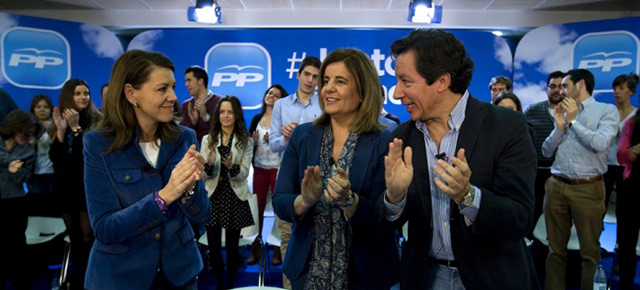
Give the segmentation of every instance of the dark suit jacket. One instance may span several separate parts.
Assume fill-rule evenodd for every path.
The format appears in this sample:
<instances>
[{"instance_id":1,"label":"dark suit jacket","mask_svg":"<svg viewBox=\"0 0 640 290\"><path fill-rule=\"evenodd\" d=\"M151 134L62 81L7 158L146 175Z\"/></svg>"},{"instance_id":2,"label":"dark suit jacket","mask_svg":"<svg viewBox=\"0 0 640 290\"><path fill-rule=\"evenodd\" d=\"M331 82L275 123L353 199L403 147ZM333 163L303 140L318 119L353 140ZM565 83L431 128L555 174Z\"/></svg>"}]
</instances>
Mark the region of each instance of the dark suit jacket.
<instances>
[{"instance_id":1,"label":"dark suit jacket","mask_svg":"<svg viewBox=\"0 0 640 290\"><path fill-rule=\"evenodd\" d=\"M179 199L171 203L165 215L160 211L153 198L153 193L162 189L170 179L171 173L192 144L198 145L195 132L190 128L180 127L182 132L178 141L174 142L162 141L158 156L156 168L149 166L138 143L137 136L121 149L107 153L103 153L113 142L114 136L101 134L101 130L91 132L84 136L85 174L85 182L90 221L96 238L91 251L84 287L88 289L149 289L157 272L157 268L161 268L168 281L176 285L182 285L197 275L204 266L195 241L195 235L189 223L201 224L208 220L211 212L211 207L203 181L198 181L194 195L183 204Z\"/></svg>"},{"instance_id":2,"label":"dark suit jacket","mask_svg":"<svg viewBox=\"0 0 640 290\"><path fill-rule=\"evenodd\" d=\"M358 273L354 281L350 275L349 283L350 289L354 289L358 279L362 289L388 289L397 282L396 271L399 260L393 229L388 223L386 227L379 225L374 217L374 204L385 190L384 173L384 158L388 150L388 131L361 135L358 140L352 167L349 177L352 191L359 195L359 203L356 211L349 221L353 230L349 269L349 274ZM292 222L292 233L284 263L283 270L289 279L295 281L308 271L308 266L312 253L314 220L315 212L313 207L300 220L294 216L293 205L295 199L301 192L300 188L306 167L318 165L324 129L308 123L296 127L290 139L282 161L273 199L273 206L276 213L281 219Z\"/></svg>"},{"instance_id":3,"label":"dark suit jacket","mask_svg":"<svg viewBox=\"0 0 640 290\"><path fill-rule=\"evenodd\" d=\"M538 284L529 252L523 239L534 223L533 218L534 199L533 188L536 171L536 157L523 113L508 111L470 97L465 112L466 116L460 130L456 152L463 147L472 173L470 182L482 191L479 213L472 226L467 226L464 218L459 212L458 205L451 201L451 238L454 257L457 262L462 280L466 289L539 289ZM429 255L433 233L430 185L427 166L424 136L416 127L414 121L402 123L391 135L403 140L403 145L412 147L413 153L414 176L408 191L406 204L401 216L394 224L401 225L409 220L407 244L402 251L400 281L402 289L429 289L436 263ZM379 219L385 220L382 197L377 203Z\"/></svg>"}]
</instances>

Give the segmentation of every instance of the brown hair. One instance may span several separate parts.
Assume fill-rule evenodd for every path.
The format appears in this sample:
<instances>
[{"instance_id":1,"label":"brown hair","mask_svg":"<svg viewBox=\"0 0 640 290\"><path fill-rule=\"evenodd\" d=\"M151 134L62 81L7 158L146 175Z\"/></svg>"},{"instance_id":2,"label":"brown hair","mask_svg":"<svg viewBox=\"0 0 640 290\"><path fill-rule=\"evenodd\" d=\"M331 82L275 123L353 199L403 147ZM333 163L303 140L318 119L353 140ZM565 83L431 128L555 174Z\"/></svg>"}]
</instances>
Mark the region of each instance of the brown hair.
<instances>
[{"instance_id":1,"label":"brown hair","mask_svg":"<svg viewBox=\"0 0 640 290\"><path fill-rule=\"evenodd\" d=\"M159 52L148 52L140 50L130 50L121 55L114 64L111 74L109 85L103 106L105 116L103 120L98 124L97 128L104 128L103 133L109 135L115 135L114 141L108 149L107 152L120 149L130 142L138 125L134 110L131 103L127 100L124 91L124 85L129 84L135 89L140 89L145 82L148 81L150 75L153 70L159 67L167 68L174 72L175 69L173 63L167 56ZM174 142L180 137L180 130L177 124L172 121L167 123L159 122L154 141L159 138L170 142Z\"/></svg>"},{"instance_id":2,"label":"brown hair","mask_svg":"<svg viewBox=\"0 0 640 290\"><path fill-rule=\"evenodd\" d=\"M358 134L381 131L383 126L378 122L378 117L382 109L382 97L381 86L377 72L370 58L360 50L349 48L341 48L333 51L326 57L322 64L319 74L318 91L320 95L319 103L323 113L312 123L317 126L326 125L330 125L330 116L324 112L324 101L321 95L324 84L323 80L326 68L330 64L342 61L353 77L357 92L362 101L354 118L349 127L351 132Z\"/></svg>"}]
</instances>

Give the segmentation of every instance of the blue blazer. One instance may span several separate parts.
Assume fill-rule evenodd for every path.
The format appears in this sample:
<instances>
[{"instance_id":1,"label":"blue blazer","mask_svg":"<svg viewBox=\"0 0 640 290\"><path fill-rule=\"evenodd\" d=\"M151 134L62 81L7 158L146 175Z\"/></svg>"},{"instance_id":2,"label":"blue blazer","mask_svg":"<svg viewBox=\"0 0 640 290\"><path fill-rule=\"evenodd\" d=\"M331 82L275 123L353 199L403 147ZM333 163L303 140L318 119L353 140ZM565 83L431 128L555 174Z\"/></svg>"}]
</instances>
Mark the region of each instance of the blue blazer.
<instances>
[{"instance_id":1,"label":"blue blazer","mask_svg":"<svg viewBox=\"0 0 640 290\"><path fill-rule=\"evenodd\" d=\"M385 227L375 221L374 214L375 202L385 192L384 169L384 157L387 153L389 133L384 131L375 133L364 134L359 137L349 178L352 191L359 195L359 204L354 214L349 221L353 231L350 255L349 272L358 274L357 281L349 280L351 290L357 282L364 284L359 288L368 289L388 289L397 282L396 271L399 261L399 255L395 241L394 229L389 226ZM295 199L301 192L300 188L306 167L318 165L324 129L308 123L296 127L287 146L278 175L272 203L276 214L282 219L293 223L291 236L283 266L283 272L293 281L299 279L307 272L312 253L315 207L311 208L300 220L294 216L293 204Z\"/></svg>"},{"instance_id":2,"label":"blue blazer","mask_svg":"<svg viewBox=\"0 0 640 290\"><path fill-rule=\"evenodd\" d=\"M199 145L194 131L185 127L180 127L181 133L179 139L175 142L162 141L156 168L150 167L140 147L138 136L134 136L133 140L122 148L113 152L104 153L113 142L114 136L105 134L100 130L91 132L84 136L85 176L85 184L89 217L96 239L91 250L85 282L85 289L149 289L160 268L170 282L176 285L182 285L196 276L204 266L194 238L194 233L189 222L200 224L208 220L211 212L211 206L202 180L197 183L196 192L185 204L178 200L170 204L166 216L160 211L153 199L153 193L160 190L167 184L172 170L183 157L191 144Z\"/></svg>"}]
</instances>

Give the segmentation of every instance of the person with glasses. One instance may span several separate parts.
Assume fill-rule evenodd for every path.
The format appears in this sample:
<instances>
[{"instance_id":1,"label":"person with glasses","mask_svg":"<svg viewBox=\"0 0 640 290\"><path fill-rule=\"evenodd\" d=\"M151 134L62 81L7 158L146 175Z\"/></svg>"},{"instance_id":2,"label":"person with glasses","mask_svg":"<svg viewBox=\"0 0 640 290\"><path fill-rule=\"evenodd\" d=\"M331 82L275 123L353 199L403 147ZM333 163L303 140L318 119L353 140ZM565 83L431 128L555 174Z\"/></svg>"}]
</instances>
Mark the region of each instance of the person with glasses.
<instances>
[{"instance_id":1,"label":"person with glasses","mask_svg":"<svg viewBox=\"0 0 640 290\"><path fill-rule=\"evenodd\" d=\"M550 170L554 157L546 157L542 155L541 147L544 141L554 129L554 122L553 118L555 106L562 102L563 97L560 93L562 88L561 83L566 73L559 71L554 71L548 76L545 90L547 95L547 99L531 105L525 111L525 115L529 123L535 131L534 145L538 163L538 167L535 184L535 199L536 201L534 213L534 220L537 220L542 213L542 204L545 192L544 184L551 175ZM532 238L533 228L528 236Z\"/></svg>"}]
</instances>

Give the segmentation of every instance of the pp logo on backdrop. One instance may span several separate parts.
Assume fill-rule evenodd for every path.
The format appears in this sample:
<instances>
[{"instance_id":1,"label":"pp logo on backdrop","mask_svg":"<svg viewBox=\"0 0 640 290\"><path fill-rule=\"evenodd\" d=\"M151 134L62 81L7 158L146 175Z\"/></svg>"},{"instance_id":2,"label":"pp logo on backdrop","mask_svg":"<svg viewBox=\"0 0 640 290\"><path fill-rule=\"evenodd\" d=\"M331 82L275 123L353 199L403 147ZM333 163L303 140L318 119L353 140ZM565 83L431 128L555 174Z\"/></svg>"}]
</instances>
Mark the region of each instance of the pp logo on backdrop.
<instances>
[{"instance_id":1,"label":"pp logo on backdrop","mask_svg":"<svg viewBox=\"0 0 640 290\"><path fill-rule=\"evenodd\" d=\"M210 85L213 91L221 95L234 95L238 97L243 105L243 109L255 109L260 108L264 92L271 84L271 59L267 50L262 46L256 43L220 43L213 46L208 52L205 58L205 70L209 73Z\"/></svg>"},{"instance_id":2,"label":"pp logo on backdrop","mask_svg":"<svg viewBox=\"0 0 640 290\"><path fill-rule=\"evenodd\" d=\"M639 51L640 43L635 35L628 31L611 31L607 32L588 33L582 36L577 39L574 44L573 55L573 67L586 69L593 73L595 80L594 92L612 92L611 85L616 76L633 72L638 73L639 69Z\"/></svg>"},{"instance_id":3,"label":"pp logo on backdrop","mask_svg":"<svg viewBox=\"0 0 640 290\"><path fill-rule=\"evenodd\" d=\"M67 39L56 31L23 27L15 27L6 31L2 36L2 70L8 81L15 86L23 88L50 89L59 89L69 78L71 73L70 58L70 47Z\"/></svg>"}]
</instances>

